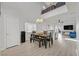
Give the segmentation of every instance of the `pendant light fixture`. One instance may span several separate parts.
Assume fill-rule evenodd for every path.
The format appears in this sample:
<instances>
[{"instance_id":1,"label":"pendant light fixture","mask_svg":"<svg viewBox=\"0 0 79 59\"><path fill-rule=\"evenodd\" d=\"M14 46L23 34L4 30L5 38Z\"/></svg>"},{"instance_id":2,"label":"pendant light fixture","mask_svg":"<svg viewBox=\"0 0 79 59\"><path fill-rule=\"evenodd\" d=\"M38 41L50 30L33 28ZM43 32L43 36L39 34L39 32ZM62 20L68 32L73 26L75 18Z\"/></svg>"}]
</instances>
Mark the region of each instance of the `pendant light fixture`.
<instances>
[{"instance_id":1,"label":"pendant light fixture","mask_svg":"<svg viewBox=\"0 0 79 59\"><path fill-rule=\"evenodd\" d=\"M44 21L43 18L38 18L36 21L36 23L42 23Z\"/></svg>"}]
</instances>

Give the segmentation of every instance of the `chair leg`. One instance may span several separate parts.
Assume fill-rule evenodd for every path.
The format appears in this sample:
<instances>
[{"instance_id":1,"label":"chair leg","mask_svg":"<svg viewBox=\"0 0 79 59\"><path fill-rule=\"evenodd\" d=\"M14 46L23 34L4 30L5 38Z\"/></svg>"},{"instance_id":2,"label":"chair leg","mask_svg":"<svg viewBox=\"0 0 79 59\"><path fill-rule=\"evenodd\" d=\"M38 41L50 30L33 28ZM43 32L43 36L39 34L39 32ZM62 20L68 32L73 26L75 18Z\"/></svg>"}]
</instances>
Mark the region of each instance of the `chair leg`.
<instances>
[{"instance_id":1,"label":"chair leg","mask_svg":"<svg viewBox=\"0 0 79 59\"><path fill-rule=\"evenodd\" d=\"M41 47L41 41L39 41L39 47Z\"/></svg>"},{"instance_id":2,"label":"chair leg","mask_svg":"<svg viewBox=\"0 0 79 59\"><path fill-rule=\"evenodd\" d=\"M30 38L30 43L32 43L32 38Z\"/></svg>"},{"instance_id":3,"label":"chair leg","mask_svg":"<svg viewBox=\"0 0 79 59\"><path fill-rule=\"evenodd\" d=\"M44 40L42 40L42 47L44 44Z\"/></svg>"},{"instance_id":4,"label":"chair leg","mask_svg":"<svg viewBox=\"0 0 79 59\"><path fill-rule=\"evenodd\" d=\"M49 42L49 48L50 46L50 40Z\"/></svg>"},{"instance_id":5,"label":"chair leg","mask_svg":"<svg viewBox=\"0 0 79 59\"><path fill-rule=\"evenodd\" d=\"M47 42L45 38L44 43L46 49L47 47Z\"/></svg>"},{"instance_id":6,"label":"chair leg","mask_svg":"<svg viewBox=\"0 0 79 59\"><path fill-rule=\"evenodd\" d=\"M51 38L51 44L53 44L53 38Z\"/></svg>"},{"instance_id":7,"label":"chair leg","mask_svg":"<svg viewBox=\"0 0 79 59\"><path fill-rule=\"evenodd\" d=\"M34 40L33 38L33 42L34 44Z\"/></svg>"}]
</instances>

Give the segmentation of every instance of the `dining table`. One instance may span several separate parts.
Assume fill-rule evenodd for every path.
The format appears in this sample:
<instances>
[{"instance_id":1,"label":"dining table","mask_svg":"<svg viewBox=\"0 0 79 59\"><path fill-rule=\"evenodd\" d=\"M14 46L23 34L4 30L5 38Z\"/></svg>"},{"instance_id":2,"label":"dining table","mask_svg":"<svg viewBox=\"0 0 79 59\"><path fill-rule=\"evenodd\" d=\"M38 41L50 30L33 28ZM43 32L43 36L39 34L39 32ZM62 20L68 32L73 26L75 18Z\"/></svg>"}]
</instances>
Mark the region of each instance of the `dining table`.
<instances>
[{"instance_id":1,"label":"dining table","mask_svg":"<svg viewBox=\"0 0 79 59\"><path fill-rule=\"evenodd\" d=\"M46 49L47 47L47 36L49 35L42 33L35 33L35 36L38 36L39 42L39 47L41 47L41 41L42 41Z\"/></svg>"}]
</instances>

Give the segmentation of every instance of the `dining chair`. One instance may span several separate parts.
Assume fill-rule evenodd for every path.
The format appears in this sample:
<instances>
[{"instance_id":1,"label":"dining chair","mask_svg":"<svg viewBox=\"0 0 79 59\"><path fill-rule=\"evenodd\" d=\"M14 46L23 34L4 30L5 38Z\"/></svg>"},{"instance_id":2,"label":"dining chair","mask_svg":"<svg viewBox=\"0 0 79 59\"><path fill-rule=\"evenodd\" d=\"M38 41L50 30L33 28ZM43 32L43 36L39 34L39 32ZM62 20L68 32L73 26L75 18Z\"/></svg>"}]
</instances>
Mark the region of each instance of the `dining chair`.
<instances>
[{"instance_id":1,"label":"dining chair","mask_svg":"<svg viewBox=\"0 0 79 59\"><path fill-rule=\"evenodd\" d=\"M33 43L35 39L35 35L36 31L32 31L30 38L30 42L31 44L33 40Z\"/></svg>"},{"instance_id":2,"label":"dining chair","mask_svg":"<svg viewBox=\"0 0 79 59\"><path fill-rule=\"evenodd\" d=\"M35 36L34 38L34 34L31 34L30 39L30 43L34 42Z\"/></svg>"},{"instance_id":3,"label":"dining chair","mask_svg":"<svg viewBox=\"0 0 79 59\"><path fill-rule=\"evenodd\" d=\"M51 32L50 32L46 39L47 41L48 44L49 42L49 48L50 46L51 45L53 44L53 40Z\"/></svg>"}]
</instances>

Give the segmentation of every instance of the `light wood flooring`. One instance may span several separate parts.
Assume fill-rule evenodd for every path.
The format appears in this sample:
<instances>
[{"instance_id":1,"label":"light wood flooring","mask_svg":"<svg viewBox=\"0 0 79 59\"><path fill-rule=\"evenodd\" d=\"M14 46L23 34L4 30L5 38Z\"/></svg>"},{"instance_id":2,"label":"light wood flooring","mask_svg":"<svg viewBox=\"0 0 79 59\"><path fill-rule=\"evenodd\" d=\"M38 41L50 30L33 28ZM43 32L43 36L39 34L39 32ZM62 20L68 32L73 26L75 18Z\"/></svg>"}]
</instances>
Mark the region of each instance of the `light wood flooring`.
<instances>
[{"instance_id":1,"label":"light wood flooring","mask_svg":"<svg viewBox=\"0 0 79 59\"><path fill-rule=\"evenodd\" d=\"M76 42L68 40L54 40L54 44L50 46L52 47L49 48L49 46L46 50L43 45L41 48L39 48L38 43L39 42L31 43L28 41L25 42L27 43L22 44L19 46L13 47L5 50L1 52L1 55L4 56L77 56L78 54L78 50L76 46Z\"/></svg>"}]
</instances>

